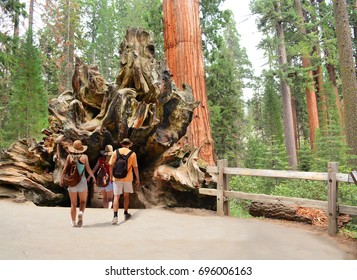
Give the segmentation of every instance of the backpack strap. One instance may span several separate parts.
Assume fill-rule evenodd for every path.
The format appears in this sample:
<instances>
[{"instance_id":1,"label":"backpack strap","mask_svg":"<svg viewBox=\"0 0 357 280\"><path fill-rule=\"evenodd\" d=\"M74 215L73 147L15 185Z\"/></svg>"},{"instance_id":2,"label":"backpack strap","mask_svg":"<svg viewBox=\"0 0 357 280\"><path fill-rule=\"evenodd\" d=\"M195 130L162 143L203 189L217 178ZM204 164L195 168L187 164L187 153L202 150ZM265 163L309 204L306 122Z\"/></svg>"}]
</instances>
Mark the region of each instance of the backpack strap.
<instances>
[{"instance_id":1,"label":"backpack strap","mask_svg":"<svg viewBox=\"0 0 357 280\"><path fill-rule=\"evenodd\" d=\"M126 160L129 159L129 158L133 152L131 149L128 153L128 154L125 155L125 156L119 152L119 149L117 149L116 152L117 160L119 156L122 156L126 158Z\"/></svg>"},{"instance_id":2,"label":"backpack strap","mask_svg":"<svg viewBox=\"0 0 357 280\"><path fill-rule=\"evenodd\" d=\"M126 155L126 159L130 159L129 158L133 152L131 149L130 152Z\"/></svg>"},{"instance_id":3,"label":"backpack strap","mask_svg":"<svg viewBox=\"0 0 357 280\"><path fill-rule=\"evenodd\" d=\"M84 154L77 154L75 155L71 154L71 159L76 162L77 170L79 169L78 167L78 163L79 164L85 165L79 161L79 158ZM79 175L80 175L80 177L84 174L85 170L85 166L82 171Z\"/></svg>"}]
</instances>

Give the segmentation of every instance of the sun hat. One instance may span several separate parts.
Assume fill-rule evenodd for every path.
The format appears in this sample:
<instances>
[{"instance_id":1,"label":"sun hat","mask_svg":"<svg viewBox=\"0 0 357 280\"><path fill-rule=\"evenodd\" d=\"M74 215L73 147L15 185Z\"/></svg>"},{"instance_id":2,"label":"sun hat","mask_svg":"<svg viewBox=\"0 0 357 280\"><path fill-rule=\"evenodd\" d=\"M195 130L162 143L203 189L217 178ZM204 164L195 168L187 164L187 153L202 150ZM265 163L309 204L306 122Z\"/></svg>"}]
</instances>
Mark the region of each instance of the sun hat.
<instances>
[{"instance_id":1,"label":"sun hat","mask_svg":"<svg viewBox=\"0 0 357 280\"><path fill-rule=\"evenodd\" d=\"M99 152L103 155L107 155L105 156L112 155L113 151L113 149L112 145L106 145L104 150L102 150Z\"/></svg>"},{"instance_id":2,"label":"sun hat","mask_svg":"<svg viewBox=\"0 0 357 280\"><path fill-rule=\"evenodd\" d=\"M128 144L132 145L132 143L129 138L125 138L119 143L124 144Z\"/></svg>"},{"instance_id":3,"label":"sun hat","mask_svg":"<svg viewBox=\"0 0 357 280\"><path fill-rule=\"evenodd\" d=\"M72 153L82 153L87 150L88 146L82 144L81 140L75 140L73 143L73 145L68 147L69 152Z\"/></svg>"}]
</instances>

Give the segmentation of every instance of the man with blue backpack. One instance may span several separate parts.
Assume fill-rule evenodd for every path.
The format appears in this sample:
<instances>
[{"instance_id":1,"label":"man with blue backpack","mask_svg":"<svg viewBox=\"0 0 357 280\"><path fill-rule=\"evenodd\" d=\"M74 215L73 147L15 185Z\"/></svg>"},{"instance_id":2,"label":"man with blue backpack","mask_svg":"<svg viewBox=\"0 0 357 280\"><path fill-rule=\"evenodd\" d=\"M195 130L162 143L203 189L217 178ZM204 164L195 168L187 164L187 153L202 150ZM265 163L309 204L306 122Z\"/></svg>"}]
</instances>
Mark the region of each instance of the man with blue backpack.
<instances>
[{"instance_id":1,"label":"man with blue backpack","mask_svg":"<svg viewBox=\"0 0 357 280\"><path fill-rule=\"evenodd\" d=\"M133 173L134 171L136 182L136 186L139 187L140 183L139 173L137 161L136 153L130 150L132 143L129 138L124 138L121 142L122 147L114 151L109 161L110 170L110 178L113 183L114 193L113 208L114 216L111 224L115 226L118 222L118 212L120 195L124 193L124 212L125 220L129 219L131 215L128 211L129 205L129 197L130 193L133 193Z\"/></svg>"}]
</instances>

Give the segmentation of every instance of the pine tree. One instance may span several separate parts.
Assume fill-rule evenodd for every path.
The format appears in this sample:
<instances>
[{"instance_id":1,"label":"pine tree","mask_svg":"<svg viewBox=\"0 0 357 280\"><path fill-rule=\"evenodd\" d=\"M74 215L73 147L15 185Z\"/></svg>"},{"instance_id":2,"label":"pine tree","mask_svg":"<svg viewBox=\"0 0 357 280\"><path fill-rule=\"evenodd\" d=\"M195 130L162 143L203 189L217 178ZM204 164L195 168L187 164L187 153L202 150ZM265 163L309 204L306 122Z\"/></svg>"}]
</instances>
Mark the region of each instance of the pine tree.
<instances>
[{"instance_id":1,"label":"pine tree","mask_svg":"<svg viewBox=\"0 0 357 280\"><path fill-rule=\"evenodd\" d=\"M11 92L9 111L5 128L5 139L8 145L9 144L21 138L35 138L41 135L41 129L47 127L48 105L48 101L47 94L44 89L44 84L41 69L42 65L37 47L32 44L32 36L31 32L28 32L25 39L22 40L16 63L16 69L13 76L13 86Z\"/></svg>"},{"instance_id":2,"label":"pine tree","mask_svg":"<svg viewBox=\"0 0 357 280\"><path fill-rule=\"evenodd\" d=\"M247 58L246 50L240 46L240 39L235 27L235 23L232 17L224 31L220 47L212 52L207 58L210 64L206 67L207 85L207 89L210 107L212 133L215 145L215 153L218 158L223 158L228 159L230 165L241 165L243 156L239 151L243 151L244 127L244 105L242 97L243 78L251 76L251 65Z\"/></svg>"},{"instance_id":3,"label":"pine tree","mask_svg":"<svg viewBox=\"0 0 357 280\"><path fill-rule=\"evenodd\" d=\"M339 167L341 170L347 168L349 158L352 159L348 152L349 150L346 141L345 135L343 134L343 130L339 122L339 116L338 111L335 100L334 89L330 82L325 84L328 85L328 122L327 133L318 132L316 146L313 153L314 157L313 163L312 167L314 171L325 171L328 162L330 161L339 162Z\"/></svg>"}]
</instances>

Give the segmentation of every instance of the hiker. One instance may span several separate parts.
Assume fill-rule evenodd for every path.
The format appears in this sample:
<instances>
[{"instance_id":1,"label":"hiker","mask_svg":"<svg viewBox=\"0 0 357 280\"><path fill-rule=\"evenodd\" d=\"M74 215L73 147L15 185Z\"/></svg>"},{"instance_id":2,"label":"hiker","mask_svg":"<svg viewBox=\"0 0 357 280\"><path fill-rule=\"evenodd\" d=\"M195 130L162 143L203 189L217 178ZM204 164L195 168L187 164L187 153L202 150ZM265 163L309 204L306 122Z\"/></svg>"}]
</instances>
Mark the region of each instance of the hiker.
<instances>
[{"instance_id":1,"label":"hiker","mask_svg":"<svg viewBox=\"0 0 357 280\"><path fill-rule=\"evenodd\" d=\"M68 191L70 199L71 205L70 216L71 214L71 223L72 227L81 227L83 223L83 215L86 205L87 196L88 190L87 181L85 175L84 169L87 171L92 179L95 180L95 177L92 170L89 165L88 155L82 154L89 148L82 144L81 140L75 140L72 146L68 146L69 153L66 160L63 170L65 170L66 165L71 163L73 161L77 161L77 167L79 174L82 174L80 182L76 185L72 187L68 187ZM78 220L76 224L77 200L79 196L79 207ZM63 186L62 175L60 185Z\"/></svg>"},{"instance_id":2,"label":"hiker","mask_svg":"<svg viewBox=\"0 0 357 280\"><path fill-rule=\"evenodd\" d=\"M132 143L129 138L124 138L121 142L122 148L117 149L112 155L109 162L110 168L110 178L113 183L114 193L113 210L114 216L111 224L114 225L118 223L118 212L120 195L124 193L124 215L126 220L130 218L131 214L128 212L129 204L129 197L130 193L133 193L133 171L134 171L136 182L137 188L140 184L139 172L138 167L136 153L130 150ZM117 154L123 155L125 156L131 153L127 160L127 175L123 178L118 178L114 177L113 169L117 161Z\"/></svg>"},{"instance_id":3,"label":"hiker","mask_svg":"<svg viewBox=\"0 0 357 280\"><path fill-rule=\"evenodd\" d=\"M109 177L110 172L109 161L111 156L113 152L113 148L112 145L106 145L104 150L101 150L100 152L102 156L99 158L94 168L93 169L93 173L95 173L100 170L100 169L103 164L107 178L98 178L102 176L100 175L102 174L97 173L96 178L96 183L99 190L102 193L103 197L103 208L107 208L110 209L112 208L113 192L113 184ZM87 181L91 179L89 177ZM103 182L106 181L106 183Z\"/></svg>"}]
</instances>

